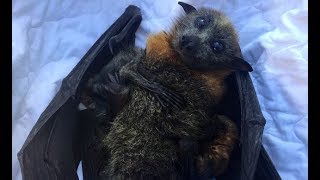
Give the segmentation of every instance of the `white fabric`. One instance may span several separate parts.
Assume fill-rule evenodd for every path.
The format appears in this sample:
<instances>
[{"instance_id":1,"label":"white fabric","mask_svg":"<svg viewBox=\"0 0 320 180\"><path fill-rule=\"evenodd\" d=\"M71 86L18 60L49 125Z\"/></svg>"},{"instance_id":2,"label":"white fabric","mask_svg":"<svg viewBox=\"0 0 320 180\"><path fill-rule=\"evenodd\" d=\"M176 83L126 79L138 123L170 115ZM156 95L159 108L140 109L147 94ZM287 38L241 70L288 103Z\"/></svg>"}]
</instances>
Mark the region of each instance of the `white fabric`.
<instances>
[{"instance_id":1,"label":"white fabric","mask_svg":"<svg viewBox=\"0 0 320 180\"><path fill-rule=\"evenodd\" d=\"M86 1L82 0L56 1L34 0L14 0L12 12L12 49L13 81L12 134L13 141L12 148L12 179L21 180L20 168L17 158L17 154L30 131L43 111L59 89L62 80L72 69L103 32L121 15L129 4L135 4L141 8L143 19L142 24L137 33L137 46L145 47L146 35L151 32L156 32L163 29L169 29L174 19L182 12L182 8L173 0L159 0L155 1L145 0L136 1L128 0L111 0L107 1L97 0ZM213 7L226 13L234 23L239 33L241 47L245 57L252 65L254 69L251 75L263 113L267 121L264 132L263 142L277 169L283 179L298 180L308 179L307 169L308 145L308 112L307 90L308 70L308 14L307 1L287 0L270 0L262 1L252 0L230 1L218 0L195 0L193 1L185 1L197 7Z\"/></svg>"}]
</instances>

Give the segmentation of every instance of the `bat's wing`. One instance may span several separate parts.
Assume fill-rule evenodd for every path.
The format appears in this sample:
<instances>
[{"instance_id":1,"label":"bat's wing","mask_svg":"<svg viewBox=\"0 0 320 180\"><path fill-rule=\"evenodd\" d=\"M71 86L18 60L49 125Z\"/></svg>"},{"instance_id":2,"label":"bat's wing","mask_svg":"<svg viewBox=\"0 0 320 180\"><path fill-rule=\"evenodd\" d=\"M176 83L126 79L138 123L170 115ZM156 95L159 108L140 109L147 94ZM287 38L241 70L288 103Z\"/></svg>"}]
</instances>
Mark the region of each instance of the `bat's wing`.
<instances>
[{"instance_id":1,"label":"bat's wing","mask_svg":"<svg viewBox=\"0 0 320 180\"><path fill-rule=\"evenodd\" d=\"M231 159L230 167L231 173L227 175L227 179L231 179L228 176L240 178L244 180L251 180L255 179L264 180L272 179L277 180L281 179L273 164L264 148L262 144L262 137L263 131L266 121L261 111L260 107L252 81L248 72L239 72L234 73L228 80L229 86L230 88L227 94L226 103L223 108L223 113L233 119L234 119L240 131L240 147L236 148ZM243 58L240 47L239 45L240 57Z\"/></svg>"},{"instance_id":2,"label":"bat's wing","mask_svg":"<svg viewBox=\"0 0 320 180\"><path fill-rule=\"evenodd\" d=\"M264 180L271 179L276 180L281 179L264 148L262 144L262 137L264 126L266 121L262 114L258 100L250 77L247 72L237 72L235 75L239 95L241 116L241 136L240 140L241 146L241 179L251 180L254 179Z\"/></svg>"},{"instance_id":3,"label":"bat's wing","mask_svg":"<svg viewBox=\"0 0 320 180\"><path fill-rule=\"evenodd\" d=\"M88 143L84 145L82 159L83 179L93 180L104 179L106 178L100 176L100 173L107 162L108 158L106 153L107 151L103 145L103 140L110 127L110 122L114 116L114 112L112 112L112 106L119 106L116 104L122 104L123 99L118 97L114 96L114 98L109 99L109 103L101 102L102 104L96 106L96 108L108 106L106 113L103 117L96 117L96 114L102 114L99 110L94 114L92 114L88 111L83 113L87 113L86 120L81 127L87 127L88 123L89 119L96 120L98 121L94 127L91 132L85 131L90 133L89 138L86 142ZM134 45L135 37L135 33L140 24L142 19L140 14L133 16L128 22L126 26L116 35L110 38L108 42L109 49L112 54L117 54L120 50L124 49L129 46ZM117 63L115 64L111 64L110 68L111 70L113 65L117 69ZM95 102L98 103L98 99L95 99Z\"/></svg>"},{"instance_id":4,"label":"bat's wing","mask_svg":"<svg viewBox=\"0 0 320 180\"><path fill-rule=\"evenodd\" d=\"M135 39L135 33L141 22L142 18L140 14L135 14L137 15L133 15L131 19L128 22L126 26L122 29L120 33L110 38L109 43L109 48L111 53L113 54L117 54L119 51L120 50L128 46L129 45L134 45Z\"/></svg>"},{"instance_id":5,"label":"bat's wing","mask_svg":"<svg viewBox=\"0 0 320 180\"><path fill-rule=\"evenodd\" d=\"M95 43L75 67L63 81L60 89L48 106L42 114L28 136L23 146L17 155L20 163L23 179L39 180L64 179L72 180L73 179L78 179L76 172L81 156L81 152L79 152L79 146L81 146L82 140L80 134L84 133L94 125L94 120L86 117L92 117L89 110L85 111L79 112L78 108L81 90L84 86L84 82L90 77L91 73L96 73L97 69L110 61L113 56L108 45L111 38L116 37L116 42L112 48L115 53L118 49L127 44L133 44L135 37L134 35L141 22L141 16L140 9L135 6L129 6L126 10L99 39ZM93 122L84 122L92 120Z\"/></svg>"},{"instance_id":6,"label":"bat's wing","mask_svg":"<svg viewBox=\"0 0 320 180\"><path fill-rule=\"evenodd\" d=\"M235 74L236 80L237 81L241 113L241 137L240 142L242 147L241 148L241 179L246 179L250 180L253 179L261 147L261 142L263 130L266 121L265 120L260 109L260 106L257 99L252 82L248 73L240 72Z\"/></svg>"}]
</instances>

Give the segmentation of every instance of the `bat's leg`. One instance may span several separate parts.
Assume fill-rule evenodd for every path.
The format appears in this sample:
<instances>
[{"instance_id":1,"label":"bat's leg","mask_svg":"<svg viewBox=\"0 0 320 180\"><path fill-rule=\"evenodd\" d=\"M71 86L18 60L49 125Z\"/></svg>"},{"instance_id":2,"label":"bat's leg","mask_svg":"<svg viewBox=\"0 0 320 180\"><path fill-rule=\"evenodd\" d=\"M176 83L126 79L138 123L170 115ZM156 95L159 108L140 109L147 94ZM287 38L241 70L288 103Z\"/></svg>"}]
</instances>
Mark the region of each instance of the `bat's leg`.
<instances>
[{"instance_id":1,"label":"bat's leg","mask_svg":"<svg viewBox=\"0 0 320 180\"><path fill-rule=\"evenodd\" d=\"M203 175L208 173L216 176L221 174L227 169L228 165L232 151L238 138L238 132L235 123L225 116L218 116L216 134L212 142L209 143L209 145L203 154L198 156L197 161L197 167L198 173Z\"/></svg>"},{"instance_id":2,"label":"bat's leg","mask_svg":"<svg viewBox=\"0 0 320 180\"><path fill-rule=\"evenodd\" d=\"M93 84L92 88L93 92L104 99L108 102L112 102L112 104L110 107L112 114L115 115L120 111L129 97L129 92L130 94L129 88L127 85L122 82L117 73L108 73L108 77L109 77L108 83L99 83ZM100 98L96 98L96 102L98 99Z\"/></svg>"},{"instance_id":3,"label":"bat's leg","mask_svg":"<svg viewBox=\"0 0 320 180\"><path fill-rule=\"evenodd\" d=\"M117 54L118 53L114 51L117 49L124 48L124 46L133 45L134 43L135 37L135 33L137 30L139 26L142 19L143 18L139 15L136 15L132 17L127 24L118 35L112 37L109 41L109 48L111 53L113 54Z\"/></svg>"},{"instance_id":4,"label":"bat's leg","mask_svg":"<svg viewBox=\"0 0 320 180\"><path fill-rule=\"evenodd\" d=\"M194 140L184 138L184 139L179 140L179 148L181 153L180 157L180 161L182 165L181 174L183 178L183 179L187 179L191 180L193 179L197 179L196 174L197 174L195 170L195 160L194 158L195 156L198 152L198 142Z\"/></svg>"},{"instance_id":5,"label":"bat's leg","mask_svg":"<svg viewBox=\"0 0 320 180\"><path fill-rule=\"evenodd\" d=\"M138 72L138 66L138 65L140 61L131 61L123 67L120 71L120 75L121 77L129 80L135 84L151 92L160 102L164 109L168 109L169 106L164 105L168 104L172 106L177 109L181 109L184 107L185 103L183 98L178 95L178 94L167 88L156 82L151 81L143 76L142 74ZM151 74L150 76L152 76L147 78L154 79ZM140 68L139 68L140 71L142 69Z\"/></svg>"}]
</instances>

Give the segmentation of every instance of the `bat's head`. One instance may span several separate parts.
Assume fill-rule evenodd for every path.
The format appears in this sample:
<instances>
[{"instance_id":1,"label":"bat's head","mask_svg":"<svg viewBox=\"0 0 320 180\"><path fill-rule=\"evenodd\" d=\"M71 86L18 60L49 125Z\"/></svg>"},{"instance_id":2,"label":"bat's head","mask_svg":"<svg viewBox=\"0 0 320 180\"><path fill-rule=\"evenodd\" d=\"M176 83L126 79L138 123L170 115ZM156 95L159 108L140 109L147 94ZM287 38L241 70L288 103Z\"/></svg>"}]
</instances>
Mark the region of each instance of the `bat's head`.
<instances>
[{"instance_id":1,"label":"bat's head","mask_svg":"<svg viewBox=\"0 0 320 180\"><path fill-rule=\"evenodd\" d=\"M248 71L252 71L252 67L242 57L238 41L238 37L234 27L227 17L222 13L216 10L203 8L198 10L192 6L182 2L178 2L183 8L186 14L178 19L171 33L172 37L172 45L174 50L178 52L185 64L194 69L203 70L210 70L220 68L227 68L233 70Z\"/></svg>"}]
</instances>

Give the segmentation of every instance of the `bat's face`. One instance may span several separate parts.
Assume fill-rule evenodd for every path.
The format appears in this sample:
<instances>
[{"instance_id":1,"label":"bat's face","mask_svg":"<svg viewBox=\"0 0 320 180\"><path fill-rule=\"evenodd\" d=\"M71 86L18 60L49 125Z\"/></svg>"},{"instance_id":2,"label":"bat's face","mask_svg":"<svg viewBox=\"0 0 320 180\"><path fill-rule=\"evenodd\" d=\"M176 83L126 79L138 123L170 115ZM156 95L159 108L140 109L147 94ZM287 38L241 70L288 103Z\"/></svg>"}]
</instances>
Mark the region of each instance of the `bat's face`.
<instances>
[{"instance_id":1,"label":"bat's face","mask_svg":"<svg viewBox=\"0 0 320 180\"><path fill-rule=\"evenodd\" d=\"M236 70L252 71L251 67L248 63L241 59L241 52L238 43L238 36L232 24L225 15L218 11L210 9L203 9L197 10L193 7L184 3L179 3L185 10L187 14L178 20L172 32L172 38L173 36L172 44L173 48L179 53L185 63L192 68L202 70L209 70L219 68L228 68Z\"/></svg>"}]
</instances>

